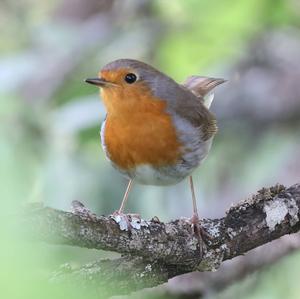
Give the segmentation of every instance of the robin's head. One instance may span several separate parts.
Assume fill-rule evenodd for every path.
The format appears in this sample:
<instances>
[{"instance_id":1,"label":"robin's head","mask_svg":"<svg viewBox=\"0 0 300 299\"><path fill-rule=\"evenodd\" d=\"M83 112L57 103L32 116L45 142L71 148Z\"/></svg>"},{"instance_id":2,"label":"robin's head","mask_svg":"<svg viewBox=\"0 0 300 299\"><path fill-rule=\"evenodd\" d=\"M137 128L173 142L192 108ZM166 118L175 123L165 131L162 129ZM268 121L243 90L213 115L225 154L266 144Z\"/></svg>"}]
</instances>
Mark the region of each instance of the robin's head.
<instances>
[{"instance_id":1,"label":"robin's head","mask_svg":"<svg viewBox=\"0 0 300 299\"><path fill-rule=\"evenodd\" d=\"M150 66L142 62L130 59L121 59L112 62L103 67L99 73L98 78L86 79L86 82L97 86L101 89L100 93L108 112L122 111L129 110L138 105L144 105L146 101L150 101L150 99L156 98L161 99L160 94L163 94L164 90L170 90L172 84L177 85L172 79Z\"/></svg>"}]
</instances>

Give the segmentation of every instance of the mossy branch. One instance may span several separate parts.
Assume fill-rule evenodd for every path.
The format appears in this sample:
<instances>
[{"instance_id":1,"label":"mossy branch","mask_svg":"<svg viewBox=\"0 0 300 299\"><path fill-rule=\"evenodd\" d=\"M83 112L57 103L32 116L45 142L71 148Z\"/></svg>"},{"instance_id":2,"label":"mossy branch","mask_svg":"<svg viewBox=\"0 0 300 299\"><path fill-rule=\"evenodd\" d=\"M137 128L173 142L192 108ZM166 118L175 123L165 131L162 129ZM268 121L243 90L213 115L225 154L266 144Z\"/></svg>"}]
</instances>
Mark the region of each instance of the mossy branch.
<instances>
[{"instance_id":1,"label":"mossy branch","mask_svg":"<svg viewBox=\"0 0 300 299\"><path fill-rule=\"evenodd\" d=\"M62 244L113 251L120 253L124 256L114 260L101 260L78 269L63 269L55 275L55 280L64 280L77 277L81 284L86 284L96 281L99 285L103 284L111 291L108 295L125 293L147 287L151 287L160 284L177 275L193 271L208 271L217 269L224 260L231 259L263 244L287 234L293 233L300 230L300 183L287 188L278 185L260 190L252 197L231 207L221 219L204 219L201 225L211 237L206 240L207 245L202 259L199 253L197 238L192 234L190 225L185 220L177 220L166 223L162 223L156 220L148 221L142 221L142 225L137 229L126 231L121 230L119 225L113 218L102 216L98 217L88 212L82 207L74 212L66 212L46 207L29 206L25 214L23 227L27 228L31 238L57 244Z\"/></svg>"}]
</instances>

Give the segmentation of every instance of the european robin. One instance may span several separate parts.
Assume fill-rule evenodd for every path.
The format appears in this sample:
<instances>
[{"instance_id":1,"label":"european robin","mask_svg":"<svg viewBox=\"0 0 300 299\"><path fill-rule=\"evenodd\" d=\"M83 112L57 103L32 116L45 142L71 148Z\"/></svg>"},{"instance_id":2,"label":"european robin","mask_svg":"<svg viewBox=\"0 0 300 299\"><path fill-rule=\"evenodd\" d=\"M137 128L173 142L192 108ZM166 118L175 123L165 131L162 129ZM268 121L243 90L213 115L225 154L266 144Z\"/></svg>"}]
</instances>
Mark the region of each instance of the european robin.
<instances>
[{"instance_id":1,"label":"european robin","mask_svg":"<svg viewBox=\"0 0 300 299\"><path fill-rule=\"evenodd\" d=\"M221 79L197 76L188 77L183 84L179 84L169 77L151 66L139 61L130 59L119 59L104 66L96 78L86 80L86 82L100 87L100 94L107 111L106 118L101 127L101 142L106 156L113 166L128 178L129 182L120 207L118 213L123 215L124 208L133 181L147 185L168 185L175 184L189 177L193 203L193 214L191 221L195 228L199 221L193 184L192 173L200 164L208 154L214 137L217 132L217 126L215 117L209 110L213 95L206 97L213 88L226 81Z\"/></svg>"}]
</instances>

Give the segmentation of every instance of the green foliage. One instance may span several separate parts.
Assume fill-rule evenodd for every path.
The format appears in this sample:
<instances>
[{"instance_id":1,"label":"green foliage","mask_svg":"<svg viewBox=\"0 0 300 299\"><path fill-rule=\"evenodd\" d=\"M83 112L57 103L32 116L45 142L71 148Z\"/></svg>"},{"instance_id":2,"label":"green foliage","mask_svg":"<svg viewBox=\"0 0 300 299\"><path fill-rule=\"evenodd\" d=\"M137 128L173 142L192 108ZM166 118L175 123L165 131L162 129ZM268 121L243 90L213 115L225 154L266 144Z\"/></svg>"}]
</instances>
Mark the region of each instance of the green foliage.
<instances>
[{"instance_id":1,"label":"green foliage","mask_svg":"<svg viewBox=\"0 0 300 299\"><path fill-rule=\"evenodd\" d=\"M161 16L168 30L167 34L162 41L157 57L158 64L163 66L166 71L170 73L176 78L182 80L189 74L196 74L226 61L236 59L243 54L243 44L261 31L267 26L275 26L289 23L293 18L293 14L287 4L287 1L273 1L249 0L245 1L233 0L217 1L219 0L205 1L198 1L194 0L182 1L174 0L176 1L156 1L157 9Z\"/></svg>"}]
</instances>

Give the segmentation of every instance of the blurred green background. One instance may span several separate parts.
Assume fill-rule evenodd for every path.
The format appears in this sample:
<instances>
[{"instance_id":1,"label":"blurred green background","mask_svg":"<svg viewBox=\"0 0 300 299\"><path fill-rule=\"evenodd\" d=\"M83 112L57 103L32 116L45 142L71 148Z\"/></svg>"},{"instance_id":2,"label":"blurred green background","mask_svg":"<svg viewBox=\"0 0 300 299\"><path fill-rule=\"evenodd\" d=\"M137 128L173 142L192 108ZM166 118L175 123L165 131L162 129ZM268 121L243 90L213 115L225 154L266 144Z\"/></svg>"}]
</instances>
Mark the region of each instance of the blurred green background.
<instances>
[{"instance_id":1,"label":"blurred green background","mask_svg":"<svg viewBox=\"0 0 300 299\"><path fill-rule=\"evenodd\" d=\"M68 247L26 242L19 236L15 225L18 212L26 202L42 202L57 209L69 210L71 200L79 200L97 214L108 214L118 209L127 181L113 170L105 158L100 145L99 129L106 114L96 89L82 82L85 78L95 76L103 65L117 58L134 58L150 63L180 82L188 76L197 74L227 78L228 82L217 89L212 109L219 119L219 131L207 160L195 173L195 182L201 217L219 217L233 203L246 197L261 187L279 183L290 185L299 181L300 173L300 83L300 3L296 0L223 0L151 1L67 0L45 1L29 0L15 1L1 0L0 5L0 128L1 138L0 145L1 247L0 298L69 298L82 298L83 294L67 287L49 285L46 278L63 263L79 265L108 255L102 252ZM191 214L191 200L187 181L177 185L163 188L135 185L126 210L140 213L145 220L155 215L164 221ZM238 298L282 298L289 288L288 298L299 298L300 287L294 278L300 275L300 254L287 258L270 270L260 273L259 283L250 289L240 286ZM83 295L89 299L89 289Z\"/></svg>"}]
</instances>

